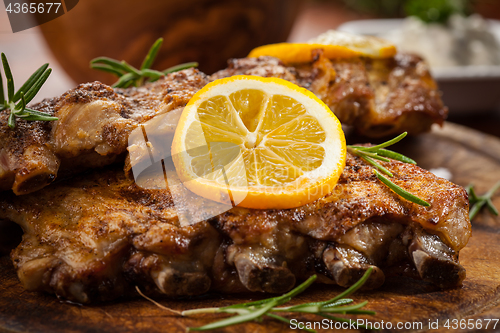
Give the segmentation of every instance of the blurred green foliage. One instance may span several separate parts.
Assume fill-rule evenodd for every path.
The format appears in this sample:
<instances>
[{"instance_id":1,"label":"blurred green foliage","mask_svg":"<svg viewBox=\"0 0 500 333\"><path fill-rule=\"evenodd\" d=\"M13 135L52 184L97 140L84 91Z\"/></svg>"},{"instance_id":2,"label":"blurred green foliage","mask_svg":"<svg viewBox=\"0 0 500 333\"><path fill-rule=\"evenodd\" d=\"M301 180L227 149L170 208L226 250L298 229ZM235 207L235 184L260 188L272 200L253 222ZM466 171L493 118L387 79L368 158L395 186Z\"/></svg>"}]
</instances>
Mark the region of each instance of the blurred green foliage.
<instances>
[{"instance_id":1,"label":"blurred green foliage","mask_svg":"<svg viewBox=\"0 0 500 333\"><path fill-rule=\"evenodd\" d=\"M471 1L465 0L407 0L404 7L406 15L419 17L422 21L427 22L446 23L451 15L456 13L464 15L470 14L471 10Z\"/></svg>"},{"instance_id":2,"label":"blurred green foliage","mask_svg":"<svg viewBox=\"0 0 500 333\"><path fill-rule=\"evenodd\" d=\"M416 16L426 22L431 22L446 23L448 19L451 15L456 13L466 15L471 14L473 5L478 0L342 0L347 6L357 11L385 17Z\"/></svg>"},{"instance_id":3,"label":"blurred green foliage","mask_svg":"<svg viewBox=\"0 0 500 333\"><path fill-rule=\"evenodd\" d=\"M401 16L404 12L404 4L407 0L343 0L344 3L349 7L357 11L365 13L372 14L379 16Z\"/></svg>"}]
</instances>

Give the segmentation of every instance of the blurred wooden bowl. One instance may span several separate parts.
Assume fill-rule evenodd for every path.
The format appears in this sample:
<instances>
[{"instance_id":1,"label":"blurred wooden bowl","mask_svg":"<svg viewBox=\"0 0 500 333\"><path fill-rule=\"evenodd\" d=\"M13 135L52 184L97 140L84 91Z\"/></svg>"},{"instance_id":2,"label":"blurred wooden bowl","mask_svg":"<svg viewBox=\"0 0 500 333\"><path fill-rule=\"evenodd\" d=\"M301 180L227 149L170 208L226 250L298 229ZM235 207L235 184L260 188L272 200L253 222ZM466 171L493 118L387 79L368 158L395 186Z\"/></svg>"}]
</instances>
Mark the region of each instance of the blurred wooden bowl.
<instances>
[{"instance_id":1,"label":"blurred wooden bowl","mask_svg":"<svg viewBox=\"0 0 500 333\"><path fill-rule=\"evenodd\" d=\"M99 80L108 83L116 81L115 77L89 68L89 61L99 55L127 61L138 68L148 50L157 38L164 37L164 42L153 68L161 70L177 64L192 61L199 62L201 70L209 74L224 67L229 58L246 56L250 50L259 45L285 41L290 31L302 0L171 0L167 1L105 0L87 0L79 2L76 7L61 17L40 26L44 36L52 52L69 75L77 82L84 82Z\"/></svg>"}]
</instances>

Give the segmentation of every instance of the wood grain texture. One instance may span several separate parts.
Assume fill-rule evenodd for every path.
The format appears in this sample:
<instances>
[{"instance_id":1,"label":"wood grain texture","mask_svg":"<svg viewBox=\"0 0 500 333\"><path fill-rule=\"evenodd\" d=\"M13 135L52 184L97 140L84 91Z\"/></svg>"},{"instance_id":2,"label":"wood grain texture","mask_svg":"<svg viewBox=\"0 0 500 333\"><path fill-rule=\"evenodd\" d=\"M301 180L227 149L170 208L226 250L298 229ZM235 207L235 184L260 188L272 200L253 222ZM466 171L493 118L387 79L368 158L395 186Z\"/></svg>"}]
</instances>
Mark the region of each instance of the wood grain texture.
<instances>
[{"instance_id":1,"label":"wood grain texture","mask_svg":"<svg viewBox=\"0 0 500 333\"><path fill-rule=\"evenodd\" d=\"M378 291L361 291L354 295L355 301L370 300L368 308L377 311L377 315L368 319L372 321L409 322L422 322L422 331L426 331L429 320L439 320L441 325L448 319L471 319L500 318L500 218L483 211L473 223L473 235L468 245L460 254L460 261L468 272L462 288L442 292L426 283L405 278L388 278L384 286ZM62 302L52 295L23 291L8 257L0 258L0 332L177 332L184 332L186 328L206 324L221 317L217 315L208 315L195 318L181 318L157 307L148 301L140 299L86 306L74 305ZM457 125L447 124L442 128L435 128L432 133L406 139L395 148L418 161L420 166L429 168L446 167L453 175L452 181L465 186L471 182L476 185L477 192L482 194L500 179L500 140ZM211 294L203 297L177 300L160 300L161 304L176 310L227 305L263 297L253 294L232 296ZM250 323L224 329L217 332L281 332L288 331L287 325L266 319L261 323ZM295 299L292 303L325 300L341 292L343 288L317 285ZM319 317L312 316L288 317L307 322ZM500 194L495 195L493 202L500 208ZM418 330L394 330L398 332L409 332ZM441 326L437 332L448 331ZM480 332L493 331L491 327ZM500 322L495 330L500 331Z\"/></svg>"},{"instance_id":2,"label":"wood grain texture","mask_svg":"<svg viewBox=\"0 0 500 333\"><path fill-rule=\"evenodd\" d=\"M110 84L116 81L116 77L102 72L89 70L89 61L96 57L105 56L120 60L125 60L137 68L141 65L146 53L157 38L163 37L164 41L154 65L154 69L161 70L184 62L197 61L200 65L200 70L206 73L212 73L227 66L227 59L244 57L256 46L286 41L299 10L301 0L179 0L157 1L115 0L86 0L80 2L75 8L57 19L39 26L52 53L69 76L77 82L90 82L97 80Z\"/></svg>"}]
</instances>

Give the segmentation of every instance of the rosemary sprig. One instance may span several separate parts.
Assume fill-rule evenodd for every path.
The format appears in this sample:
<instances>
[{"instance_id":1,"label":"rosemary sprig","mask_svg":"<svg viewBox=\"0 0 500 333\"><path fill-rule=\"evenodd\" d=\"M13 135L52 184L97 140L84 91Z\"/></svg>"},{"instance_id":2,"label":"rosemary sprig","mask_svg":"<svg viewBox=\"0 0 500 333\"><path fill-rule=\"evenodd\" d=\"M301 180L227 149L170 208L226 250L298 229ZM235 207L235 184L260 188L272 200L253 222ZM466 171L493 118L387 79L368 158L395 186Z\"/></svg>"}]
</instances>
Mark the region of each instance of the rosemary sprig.
<instances>
[{"instance_id":1,"label":"rosemary sprig","mask_svg":"<svg viewBox=\"0 0 500 333\"><path fill-rule=\"evenodd\" d=\"M316 280L316 274L297 287L284 295L263 300L239 304L218 308L206 308L183 311L182 316L188 316L205 313L218 313L237 314L234 316L199 327L187 329L194 331L203 331L221 328L256 320L259 321L265 316L290 324L290 320L277 314L282 312L291 313L301 313L314 314L337 321L351 321L350 319L335 317L329 314L363 314L374 315L375 311L361 310L368 302L364 302L352 305L348 305L354 300L345 298L360 288L367 281L373 269L369 268L365 273L361 279L345 291L337 296L329 300L321 302L314 302L285 307L278 307L288 302L295 296L307 289ZM358 325L357 328L367 328L363 325ZM316 331L303 328L308 332L314 332Z\"/></svg>"},{"instance_id":2,"label":"rosemary sprig","mask_svg":"<svg viewBox=\"0 0 500 333\"><path fill-rule=\"evenodd\" d=\"M16 127L16 117L29 121L49 121L58 120L58 118L46 113L28 108L27 105L37 94L49 76L52 70L48 68L48 64L44 64L32 74L24 84L20 87L18 91L14 92L14 79L7 59L4 53L1 54L2 63L7 82L7 96L5 96L3 86L3 79L0 70L0 111L10 109L10 114L8 120L8 126L13 129Z\"/></svg>"},{"instance_id":3,"label":"rosemary sprig","mask_svg":"<svg viewBox=\"0 0 500 333\"><path fill-rule=\"evenodd\" d=\"M474 219L481 209L485 206L488 208L491 213L497 216L500 214L497 209L493 204L491 199L494 194L500 187L500 180L485 194L482 196L477 196L475 192L472 184L468 185L466 188L469 198L469 202L471 207L469 212L469 216L470 220Z\"/></svg>"},{"instance_id":4,"label":"rosemary sprig","mask_svg":"<svg viewBox=\"0 0 500 333\"><path fill-rule=\"evenodd\" d=\"M91 68L111 73L119 78L112 86L116 88L126 88L132 86L138 87L147 82L154 82L166 74L193 67L197 67L199 63L193 62L177 65L169 68L163 71L159 71L151 69L152 66L160 48L163 42L163 38L159 38L151 47L142 64L140 69L136 69L125 61L119 61L106 57L100 57L93 59L90 63Z\"/></svg>"},{"instance_id":5,"label":"rosemary sprig","mask_svg":"<svg viewBox=\"0 0 500 333\"><path fill-rule=\"evenodd\" d=\"M416 164L415 161L403 155L393 151L384 149L402 140L407 135L406 131L395 138L378 145L369 147L352 145L347 145L347 150L354 155L358 156L370 164L375 168L373 171L379 180L400 196L409 201L427 207L431 205L429 203L408 192L397 185L387 178L382 175L382 173L392 178L394 174L375 160L380 160L386 162L390 162L389 158L411 164Z\"/></svg>"}]
</instances>

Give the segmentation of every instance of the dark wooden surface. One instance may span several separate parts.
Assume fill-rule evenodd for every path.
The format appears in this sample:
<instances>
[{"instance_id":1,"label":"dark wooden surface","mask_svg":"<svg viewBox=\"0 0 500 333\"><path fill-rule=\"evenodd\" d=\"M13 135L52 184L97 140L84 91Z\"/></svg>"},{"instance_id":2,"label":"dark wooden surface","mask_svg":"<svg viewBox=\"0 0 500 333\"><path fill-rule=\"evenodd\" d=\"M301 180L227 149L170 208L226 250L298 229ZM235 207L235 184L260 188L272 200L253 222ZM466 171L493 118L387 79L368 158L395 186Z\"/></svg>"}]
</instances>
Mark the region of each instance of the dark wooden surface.
<instances>
[{"instance_id":1,"label":"dark wooden surface","mask_svg":"<svg viewBox=\"0 0 500 333\"><path fill-rule=\"evenodd\" d=\"M467 270L467 276L462 288L445 291L441 291L425 283L405 278L389 278L379 291L359 292L352 297L357 301L370 300L368 308L377 311L377 315L369 319L373 321L410 322L422 322L425 331L429 321L439 320L441 332L447 331L442 325L449 319L500 319L500 219L483 212L473 223L473 235L468 245L460 254L461 262ZM6 256L0 258L0 331L15 332L184 332L188 326L200 326L221 317L216 315L194 318L181 318L157 307L148 301L140 299L86 306L82 306L65 303L50 295L24 291L18 281L14 269ZM458 125L447 124L441 129L436 129L431 133L406 140L396 148L417 160L422 167L429 168L445 167L452 173L454 182L463 185L473 182L481 195L500 179L500 140ZM161 304L177 310L227 305L258 298L252 294L233 296L209 295L201 298L180 300L160 300ZM219 332L279 332L288 331L286 324L265 320L261 323L251 323L224 329ZM339 293L343 289L336 287L314 286L292 302L297 302L325 300ZM293 318L303 321L311 320L316 317L302 316ZM500 207L500 193L494 197L495 206ZM495 330L500 331L500 322Z\"/></svg>"},{"instance_id":2,"label":"dark wooden surface","mask_svg":"<svg viewBox=\"0 0 500 333\"><path fill-rule=\"evenodd\" d=\"M453 113L453 110L450 110L448 120L454 123L460 124L479 131L493 135L500 138L500 110L493 110L489 112L477 113L472 112L468 114L457 115Z\"/></svg>"}]
</instances>

